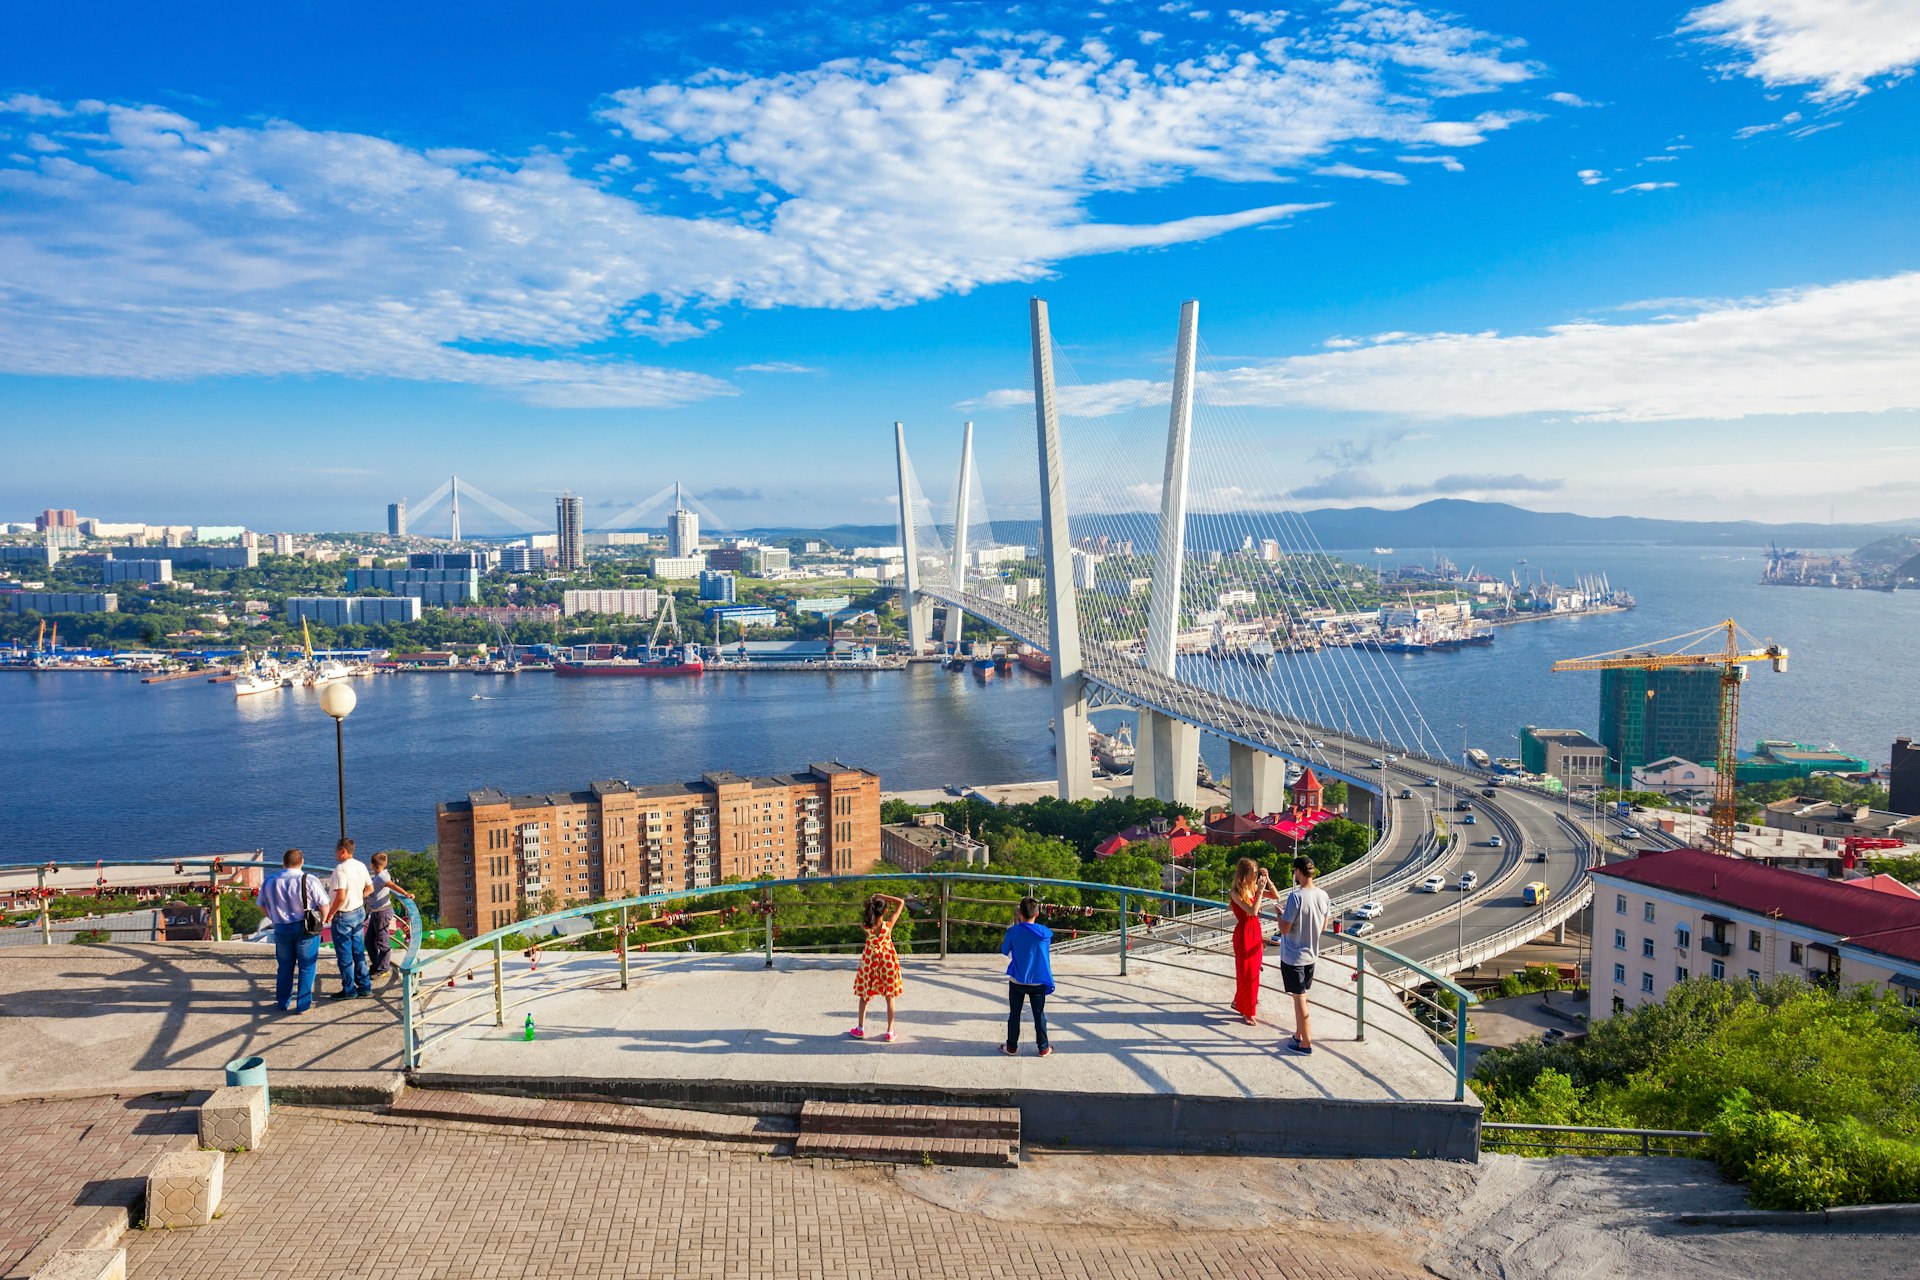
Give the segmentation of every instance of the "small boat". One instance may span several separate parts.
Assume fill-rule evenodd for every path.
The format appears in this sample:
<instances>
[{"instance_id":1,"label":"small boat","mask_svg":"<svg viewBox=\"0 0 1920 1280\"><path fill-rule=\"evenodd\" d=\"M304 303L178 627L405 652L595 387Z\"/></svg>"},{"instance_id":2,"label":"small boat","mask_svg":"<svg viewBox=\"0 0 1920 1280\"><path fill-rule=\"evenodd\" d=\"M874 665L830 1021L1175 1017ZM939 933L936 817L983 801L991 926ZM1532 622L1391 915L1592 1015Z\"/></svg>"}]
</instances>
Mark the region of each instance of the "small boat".
<instances>
[{"instance_id":1,"label":"small boat","mask_svg":"<svg viewBox=\"0 0 1920 1280\"><path fill-rule=\"evenodd\" d=\"M993 656L975 656L972 662L972 670L975 678L983 682L991 680L997 672Z\"/></svg>"},{"instance_id":2,"label":"small boat","mask_svg":"<svg viewBox=\"0 0 1920 1280\"><path fill-rule=\"evenodd\" d=\"M1394 554L1394 548L1375 546L1372 550L1373 554L1380 555L1389 555Z\"/></svg>"}]
</instances>

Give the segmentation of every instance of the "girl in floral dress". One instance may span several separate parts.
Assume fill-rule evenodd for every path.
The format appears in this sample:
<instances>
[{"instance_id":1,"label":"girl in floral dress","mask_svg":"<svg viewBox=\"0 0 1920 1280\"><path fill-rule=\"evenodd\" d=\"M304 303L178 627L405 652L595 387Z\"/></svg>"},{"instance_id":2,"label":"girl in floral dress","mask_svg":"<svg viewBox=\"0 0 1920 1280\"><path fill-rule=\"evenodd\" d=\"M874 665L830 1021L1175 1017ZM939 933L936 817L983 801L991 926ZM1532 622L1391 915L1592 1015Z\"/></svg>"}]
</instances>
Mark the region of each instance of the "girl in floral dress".
<instances>
[{"instance_id":1,"label":"girl in floral dress","mask_svg":"<svg viewBox=\"0 0 1920 1280\"><path fill-rule=\"evenodd\" d=\"M904 899L890 895L876 893L867 900L862 915L865 942L859 968L854 981L854 993L858 1002L857 1024L848 1033L853 1038L865 1038L864 1022L868 1003L875 996L884 997L887 1010L887 1028L881 1040L894 1041L895 1000L903 991L903 976L893 940L893 929L905 905Z\"/></svg>"}]
</instances>

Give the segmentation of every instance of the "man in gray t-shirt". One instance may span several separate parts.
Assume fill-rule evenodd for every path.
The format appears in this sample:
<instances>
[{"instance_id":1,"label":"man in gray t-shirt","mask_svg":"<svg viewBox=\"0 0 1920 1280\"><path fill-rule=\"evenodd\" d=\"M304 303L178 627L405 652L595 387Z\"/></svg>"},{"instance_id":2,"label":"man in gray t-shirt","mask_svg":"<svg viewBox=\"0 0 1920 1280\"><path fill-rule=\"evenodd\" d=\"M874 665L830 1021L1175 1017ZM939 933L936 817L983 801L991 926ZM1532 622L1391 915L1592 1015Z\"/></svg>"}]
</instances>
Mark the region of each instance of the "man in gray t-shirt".
<instances>
[{"instance_id":1,"label":"man in gray t-shirt","mask_svg":"<svg viewBox=\"0 0 1920 1280\"><path fill-rule=\"evenodd\" d=\"M1297 1029L1285 1047L1298 1054L1312 1054L1312 1045L1309 1021L1308 996L1318 955L1318 944L1332 910L1329 894L1313 885L1315 868L1310 858L1303 855L1295 858L1293 864L1294 887L1284 901L1280 915L1286 927L1280 937L1280 956L1284 991L1292 995Z\"/></svg>"}]
</instances>

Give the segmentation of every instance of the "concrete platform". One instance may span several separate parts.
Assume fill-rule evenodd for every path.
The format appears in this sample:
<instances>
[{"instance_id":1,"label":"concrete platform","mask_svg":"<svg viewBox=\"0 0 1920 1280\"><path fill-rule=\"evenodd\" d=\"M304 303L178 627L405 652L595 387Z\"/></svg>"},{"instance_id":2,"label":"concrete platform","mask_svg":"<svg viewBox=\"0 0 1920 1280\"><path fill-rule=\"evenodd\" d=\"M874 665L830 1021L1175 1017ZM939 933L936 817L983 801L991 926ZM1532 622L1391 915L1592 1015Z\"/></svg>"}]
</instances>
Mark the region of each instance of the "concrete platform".
<instances>
[{"instance_id":1,"label":"concrete platform","mask_svg":"<svg viewBox=\"0 0 1920 1280\"><path fill-rule=\"evenodd\" d=\"M1291 1003L1275 989L1263 1000L1261 1025L1247 1028L1230 1009L1231 978L1140 962L1122 979L1112 957L1059 957L1049 1013L1054 1055L1038 1059L1027 1027L1019 1059L998 1053L1005 1023L1004 961L998 957L908 958L896 1043L851 1040L853 958L778 957L769 972L758 955L634 956L632 990L621 992L609 956L544 961L536 978L516 959L510 971L510 999L604 970L608 983L558 990L508 1011L506 1028L496 1028L484 997L449 1011L450 1000L482 987L491 965L477 964L471 980L431 993L427 1034L485 1010L484 1020L429 1043L415 1085L478 1091L595 1096L720 1109L786 1109L809 1099L911 1103L969 1102L1020 1107L1027 1142L1125 1149L1258 1152L1266 1154L1476 1157L1480 1105L1453 1102L1454 1073L1409 1016L1391 999L1369 1000L1367 1040L1356 1043L1350 982L1321 983L1314 1018L1316 1052L1308 1058L1279 1051L1291 1021ZM870 1033L884 1028L884 1007L877 1002L867 1018ZM537 1040L521 1037L527 1012L536 1020Z\"/></svg>"},{"instance_id":2,"label":"concrete platform","mask_svg":"<svg viewBox=\"0 0 1920 1280\"><path fill-rule=\"evenodd\" d=\"M333 1001L320 997L306 1014L291 1015L272 1007L276 963L271 948L254 944L153 943L11 948L0 952L0 1035L0 1100L211 1088L221 1085L226 1062L249 1054L265 1057L275 1101L382 1103L400 1087L401 1043L397 984L377 979L373 998ZM322 952L318 992L339 990L338 974L329 952Z\"/></svg>"}]
</instances>

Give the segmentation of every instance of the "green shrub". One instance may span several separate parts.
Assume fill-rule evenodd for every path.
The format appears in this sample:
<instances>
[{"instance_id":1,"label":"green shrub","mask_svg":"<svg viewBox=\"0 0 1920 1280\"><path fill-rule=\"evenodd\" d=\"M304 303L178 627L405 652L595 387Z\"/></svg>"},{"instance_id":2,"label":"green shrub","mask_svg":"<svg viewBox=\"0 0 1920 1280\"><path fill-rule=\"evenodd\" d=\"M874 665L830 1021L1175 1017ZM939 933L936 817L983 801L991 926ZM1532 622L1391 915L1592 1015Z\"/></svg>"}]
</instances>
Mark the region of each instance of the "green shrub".
<instances>
[{"instance_id":1,"label":"green shrub","mask_svg":"<svg viewBox=\"0 0 1920 1280\"><path fill-rule=\"evenodd\" d=\"M70 941L74 944L98 944L110 942L112 938L111 931L103 929L85 929L75 932Z\"/></svg>"}]
</instances>

